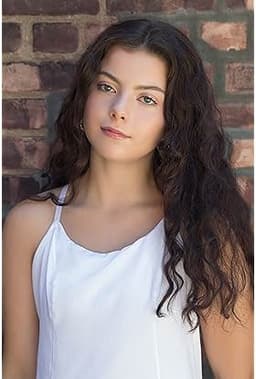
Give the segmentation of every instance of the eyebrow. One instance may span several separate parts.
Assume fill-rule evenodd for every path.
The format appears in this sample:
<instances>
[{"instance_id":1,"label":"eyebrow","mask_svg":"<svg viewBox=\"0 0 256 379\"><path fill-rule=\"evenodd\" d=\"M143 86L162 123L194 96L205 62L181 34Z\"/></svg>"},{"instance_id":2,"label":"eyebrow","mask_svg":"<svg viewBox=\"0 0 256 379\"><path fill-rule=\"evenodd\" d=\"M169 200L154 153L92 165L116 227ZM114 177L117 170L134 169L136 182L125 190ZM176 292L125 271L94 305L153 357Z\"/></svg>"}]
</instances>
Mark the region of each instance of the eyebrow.
<instances>
[{"instance_id":1,"label":"eyebrow","mask_svg":"<svg viewBox=\"0 0 256 379\"><path fill-rule=\"evenodd\" d=\"M158 86L150 85L139 85L134 88L136 89L149 89L158 91L163 93L164 95L165 93L165 91L159 87ZM120 85L121 84L120 82L115 76L108 72L104 71L101 71L97 74L100 75L104 75L108 77L114 81L118 84Z\"/></svg>"}]
</instances>

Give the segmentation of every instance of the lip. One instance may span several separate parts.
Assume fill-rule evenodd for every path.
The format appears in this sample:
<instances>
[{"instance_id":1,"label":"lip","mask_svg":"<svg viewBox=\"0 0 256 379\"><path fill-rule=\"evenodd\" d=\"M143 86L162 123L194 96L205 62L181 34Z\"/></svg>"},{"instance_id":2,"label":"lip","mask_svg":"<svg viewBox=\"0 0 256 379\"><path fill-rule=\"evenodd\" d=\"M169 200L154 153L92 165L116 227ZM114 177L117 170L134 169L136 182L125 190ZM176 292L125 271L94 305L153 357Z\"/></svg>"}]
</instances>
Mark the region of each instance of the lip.
<instances>
[{"instance_id":1,"label":"lip","mask_svg":"<svg viewBox=\"0 0 256 379\"><path fill-rule=\"evenodd\" d=\"M101 126L101 129L104 133L105 134L113 138L121 139L126 138L130 138L129 136L118 130L111 127L107 127L107 126L105 127Z\"/></svg>"}]
</instances>

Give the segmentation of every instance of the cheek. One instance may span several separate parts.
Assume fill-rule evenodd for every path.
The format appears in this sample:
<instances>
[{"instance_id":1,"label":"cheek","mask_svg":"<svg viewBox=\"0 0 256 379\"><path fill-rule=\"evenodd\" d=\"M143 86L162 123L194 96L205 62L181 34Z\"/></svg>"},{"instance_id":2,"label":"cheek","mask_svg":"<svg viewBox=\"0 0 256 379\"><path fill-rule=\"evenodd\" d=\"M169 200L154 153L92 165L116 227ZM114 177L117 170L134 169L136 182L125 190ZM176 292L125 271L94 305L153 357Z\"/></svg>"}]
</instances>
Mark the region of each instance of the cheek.
<instances>
[{"instance_id":1,"label":"cheek","mask_svg":"<svg viewBox=\"0 0 256 379\"><path fill-rule=\"evenodd\" d=\"M99 110L104 109L102 108L106 109L109 105L110 99L110 97L106 96L102 96L100 92L93 91L89 96L87 99L85 107L85 111L87 111L87 113L93 113L97 114Z\"/></svg>"},{"instance_id":2,"label":"cheek","mask_svg":"<svg viewBox=\"0 0 256 379\"><path fill-rule=\"evenodd\" d=\"M85 106L85 110L84 112L86 116L91 117L89 116L95 112L93 111L97 105L97 97L92 94L87 98L87 100Z\"/></svg>"},{"instance_id":3,"label":"cheek","mask_svg":"<svg viewBox=\"0 0 256 379\"><path fill-rule=\"evenodd\" d=\"M141 113L138 117L138 124L144 125L143 126L140 130L140 138L144 138L148 141L152 142L153 143L158 142L162 135L163 134L165 122L163 112L160 108L159 112L158 110L154 112L147 112Z\"/></svg>"},{"instance_id":4,"label":"cheek","mask_svg":"<svg viewBox=\"0 0 256 379\"><path fill-rule=\"evenodd\" d=\"M92 93L87 99L84 111L84 116L88 123L93 124L99 120L105 119L107 113L109 108L109 99L105 98L104 100L99 94L95 93Z\"/></svg>"},{"instance_id":5,"label":"cheek","mask_svg":"<svg viewBox=\"0 0 256 379\"><path fill-rule=\"evenodd\" d=\"M100 129L100 124L101 126L103 121L106 117L106 111L107 107L101 97L96 93L92 92L87 99L84 109L84 117L85 131L88 141L93 145L102 137L102 133Z\"/></svg>"}]
</instances>

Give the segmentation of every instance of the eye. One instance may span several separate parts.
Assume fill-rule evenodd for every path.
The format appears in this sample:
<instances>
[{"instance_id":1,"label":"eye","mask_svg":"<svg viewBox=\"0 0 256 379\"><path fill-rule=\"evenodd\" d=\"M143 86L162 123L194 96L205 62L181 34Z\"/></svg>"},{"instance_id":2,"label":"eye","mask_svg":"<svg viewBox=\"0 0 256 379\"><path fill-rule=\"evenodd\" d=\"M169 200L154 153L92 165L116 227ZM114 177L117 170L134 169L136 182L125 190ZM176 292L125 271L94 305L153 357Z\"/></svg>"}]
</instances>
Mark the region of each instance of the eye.
<instances>
[{"instance_id":1,"label":"eye","mask_svg":"<svg viewBox=\"0 0 256 379\"><path fill-rule=\"evenodd\" d=\"M105 92L115 92L115 90L109 85L105 83L98 83L97 85L97 89L102 91Z\"/></svg>"},{"instance_id":2,"label":"eye","mask_svg":"<svg viewBox=\"0 0 256 379\"><path fill-rule=\"evenodd\" d=\"M157 103L152 97L148 96L143 96L140 98L144 98L143 104L144 102L144 104L153 105L157 105Z\"/></svg>"}]
</instances>

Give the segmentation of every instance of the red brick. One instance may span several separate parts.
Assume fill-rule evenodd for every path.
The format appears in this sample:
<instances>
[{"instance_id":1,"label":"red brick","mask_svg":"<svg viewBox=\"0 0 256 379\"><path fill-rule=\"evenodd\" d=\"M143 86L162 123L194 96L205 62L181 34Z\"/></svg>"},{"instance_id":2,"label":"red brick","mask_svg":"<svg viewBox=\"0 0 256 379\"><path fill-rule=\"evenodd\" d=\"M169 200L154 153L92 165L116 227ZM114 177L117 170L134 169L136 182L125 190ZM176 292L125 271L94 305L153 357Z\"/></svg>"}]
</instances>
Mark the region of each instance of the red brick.
<instances>
[{"instance_id":1,"label":"red brick","mask_svg":"<svg viewBox=\"0 0 256 379\"><path fill-rule=\"evenodd\" d=\"M27 168L36 169L40 169L44 168L45 163L48 156L49 149L48 145L44 138L38 137L18 137L14 138L8 137L3 137L3 168L10 169Z\"/></svg>"},{"instance_id":2,"label":"red brick","mask_svg":"<svg viewBox=\"0 0 256 379\"><path fill-rule=\"evenodd\" d=\"M226 0L226 6L229 8L244 8L245 6L245 0Z\"/></svg>"},{"instance_id":3,"label":"red brick","mask_svg":"<svg viewBox=\"0 0 256 379\"><path fill-rule=\"evenodd\" d=\"M207 10L214 8L214 0L185 0L185 8L190 8L195 9L200 11Z\"/></svg>"},{"instance_id":4,"label":"red brick","mask_svg":"<svg viewBox=\"0 0 256 379\"><path fill-rule=\"evenodd\" d=\"M22 156L15 144L15 143L12 139L6 138L4 136L2 143L3 157L3 168L5 168L16 169L21 167Z\"/></svg>"},{"instance_id":5,"label":"red brick","mask_svg":"<svg viewBox=\"0 0 256 379\"><path fill-rule=\"evenodd\" d=\"M22 200L30 196L40 192L39 183L35 181L36 180L32 177L24 177L11 176L7 176L3 177L3 202L8 204L13 205Z\"/></svg>"},{"instance_id":6,"label":"red brick","mask_svg":"<svg viewBox=\"0 0 256 379\"><path fill-rule=\"evenodd\" d=\"M181 8L184 8L184 5L186 0L160 0L156 1L152 0L149 1L145 0L145 6L144 4L145 10L143 11L147 12L154 11L160 11L164 12L171 11L175 11Z\"/></svg>"},{"instance_id":7,"label":"red brick","mask_svg":"<svg viewBox=\"0 0 256 379\"><path fill-rule=\"evenodd\" d=\"M16 23L3 23L2 26L2 37L3 37L2 41L3 47L3 51L4 53L17 51L20 48L21 44L21 34L20 25Z\"/></svg>"},{"instance_id":8,"label":"red brick","mask_svg":"<svg viewBox=\"0 0 256 379\"><path fill-rule=\"evenodd\" d=\"M185 0L140 0L139 2L135 0L106 0L107 10L107 14L114 14L118 12L128 11L132 13L143 12L160 12L176 10L184 7Z\"/></svg>"},{"instance_id":9,"label":"red brick","mask_svg":"<svg viewBox=\"0 0 256 379\"><path fill-rule=\"evenodd\" d=\"M3 100L3 128L20 129L28 129L26 128L34 129L38 129L46 126L47 122L47 116L46 105L45 100L39 99L14 99L10 100Z\"/></svg>"},{"instance_id":10,"label":"red brick","mask_svg":"<svg viewBox=\"0 0 256 379\"><path fill-rule=\"evenodd\" d=\"M253 88L253 78L254 80L253 64L247 63L231 63L226 65L226 79L225 88L227 92L235 93L236 92L252 92Z\"/></svg>"},{"instance_id":11,"label":"red brick","mask_svg":"<svg viewBox=\"0 0 256 379\"><path fill-rule=\"evenodd\" d=\"M40 73L41 89L50 91L53 90L65 89L69 87L70 84L75 71L75 67L74 64L67 62L45 62L40 64Z\"/></svg>"},{"instance_id":12,"label":"red brick","mask_svg":"<svg viewBox=\"0 0 256 379\"><path fill-rule=\"evenodd\" d=\"M73 52L77 50L78 44L78 31L76 27L70 23L42 23L38 24L33 24L33 50L36 51L55 53L68 52Z\"/></svg>"},{"instance_id":13,"label":"red brick","mask_svg":"<svg viewBox=\"0 0 256 379\"><path fill-rule=\"evenodd\" d=\"M218 106L222 113L222 119L224 128L225 127L240 128L249 129L253 128L254 120L254 112L253 105L243 104L219 104Z\"/></svg>"},{"instance_id":14,"label":"red brick","mask_svg":"<svg viewBox=\"0 0 256 379\"><path fill-rule=\"evenodd\" d=\"M27 91L39 90L40 86L39 71L37 66L35 65L20 63L12 63L3 66L3 90L12 92Z\"/></svg>"},{"instance_id":15,"label":"red brick","mask_svg":"<svg viewBox=\"0 0 256 379\"><path fill-rule=\"evenodd\" d=\"M88 23L86 27L86 30L85 35L87 44L91 43L92 41L96 39L96 38L106 27L110 25L110 23Z\"/></svg>"},{"instance_id":16,"label":"red brick","mask_svg":"<svg viewBox=\"0 0 256 379\"><path fill-rule=\"evenodd\" d=\"M10 187L10 178L5 176L2 176L2 201L3 203L7 203L11 202L10 200L12 193L12 191Z\"/></svg>"},{"instance_id":17,"label":"red brick","mask_svg":"<svg viewBox=\"0 0 256 379\"><path fill-rule=\"evenodd\" d=\"M251 139L246 139L242 140L234 140L234 150L233 152L231 161L234 168L251 167L253 167L253 140Z\"/></svg>"},{"instance_id":18,"label":"red brick","mask_svg":"<svg viewBox=\"0 0 256 379\"><path fill-rule=\"evenodd\" d=\"M3 0L3 8L2 10L4 15L18 15L22 14L33 15L66 15L81 14L89 14L96 15L99 11L99 0L84 1L86 0L35 0Z\"/></svg>"},{"instance_id":19,"label":"red brick","mask_svg":"<svg viewBox=\"0 0 256 379\"><path fill-rule=\"evenodd\" d=\"M45 100L37 99L31 99L26 101L26 106L29 117L29 128L32 129L38 129L44 127L46 127L47 123L47 113L46 104Z\"/></svg>"},{"instance_id":20,"label":"red brick","mask_svg":"<svg viewBox=\"0 0 256 379\"><path fill-rule=\"evenodd\" d=\"M241 50L246 48L247 42L247 28L246 23L236 23L232 22L228 23L216 22L206 22L201 25L201 38L211 46L217 49L226 51L235 50Z\"/></svg>"},{"instance_id":21,"label":"red brick","mask_svg":"<svg viewBox=\"0 0 256 379\"><path fill-rule=\"evenodd\" d=\"M226 0L226 4L228 8L245 8L245 7L249 10L253 10L253 0Z\"/></svg>"},{"instance_id":22,"label":"red brick","mask_svg":"<svg viewBox=\"0 0 256 379\"><path fill-rule=\"evenodd\" d=\"M215 72L213 64L212 64L208 62L203 62L204 67L206 74L212 85L214 84L214 72Z\"/></svg>"},{"instance_id":23,"label":"red brick","mask_svg":"<svg viewBox=\"0 0 256 379\"><path fill-rule=\"evenodd\" d=\"M253 177L240 176L237 178L237 182L242 195L245 200L249 206L253 206L253 189L254 185L253 181Z\"/></svg>"},{"instance_id":24,"label":"red brick","mask_svg":"<svg viewBox=\"0 0 256 379\"><path fill-rule=\"evenodd\" d=\"M252 0L245 0L245 5L248 10L253 10L254 8L254 1Z\"/></svg>"}]
</instances>

